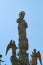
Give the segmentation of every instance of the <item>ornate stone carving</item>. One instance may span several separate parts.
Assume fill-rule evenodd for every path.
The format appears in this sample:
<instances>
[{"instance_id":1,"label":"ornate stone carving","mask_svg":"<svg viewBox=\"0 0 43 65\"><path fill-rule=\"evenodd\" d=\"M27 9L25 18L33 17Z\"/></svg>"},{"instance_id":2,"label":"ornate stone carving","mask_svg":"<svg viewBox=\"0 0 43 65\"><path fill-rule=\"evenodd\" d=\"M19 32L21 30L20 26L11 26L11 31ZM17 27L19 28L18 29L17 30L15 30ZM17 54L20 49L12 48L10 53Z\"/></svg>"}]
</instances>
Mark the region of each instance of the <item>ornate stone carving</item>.
<instances>
[{"instance_id":1,"label":"ornate stone carving","mask_svg":"<svg viewBox=\"0 0 43 65\"><path fill-rule=\"evenodd\" d=\"M29 47L28 40L26 36L26 30L28 26L25 20L24 21L25 12L23 11L22 10L19 14L19 18L17 19L18 27L19 40L18 41L18 48L16 47L15 42L16 41L11 40L7 47L6 52L6 56L10 48L12 49L12 55L10 59L12 64L13 65L37 65L37 57L39 60L41 65L42 65L41 55L39 51L37 52L35 48L33 51L31 57L32 58L29 63L29 53L28 55L27 51ZM17 58L16 54L16 50L19 49L18 57L20 58Z\"/></svg>"}]
</instances>

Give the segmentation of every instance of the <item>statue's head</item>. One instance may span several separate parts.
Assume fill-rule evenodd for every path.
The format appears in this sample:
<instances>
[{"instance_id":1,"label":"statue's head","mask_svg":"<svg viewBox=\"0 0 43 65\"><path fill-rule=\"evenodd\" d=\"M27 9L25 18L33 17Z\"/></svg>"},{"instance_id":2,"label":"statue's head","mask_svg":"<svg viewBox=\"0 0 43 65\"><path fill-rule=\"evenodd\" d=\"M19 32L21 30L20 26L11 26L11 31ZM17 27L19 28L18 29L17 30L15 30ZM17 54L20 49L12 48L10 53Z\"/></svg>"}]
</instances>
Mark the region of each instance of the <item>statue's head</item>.
<instances>
[{"instance_id":1,"label":"statue's head","mask_svg":"<svg viewBox=\"0 0 43 65\"><path fill-rule=\"evenodd\" d=\"M25 14L24 10L23 12L22 10L19 14L19 16L22 20L24 18Z\"/></svg>"},{"instance_id":2,"label":"statue's head","mask_svg":"<svg viewBox=\"0 0 43 65\"><path fill-rule=\"evenodd\" d=\"M14 40L13 43L13 44L17 50L17 48Z\"/></svg>"},{"instance_id":3,"label":"statue's head","mask_svg":"<svg viewBox=\"0 0 43 65\"><path fill-rule=\"evenodd\" d=\"M36 52L36 49L34 49L34 52Z\"/></svg>"}]
</instances>

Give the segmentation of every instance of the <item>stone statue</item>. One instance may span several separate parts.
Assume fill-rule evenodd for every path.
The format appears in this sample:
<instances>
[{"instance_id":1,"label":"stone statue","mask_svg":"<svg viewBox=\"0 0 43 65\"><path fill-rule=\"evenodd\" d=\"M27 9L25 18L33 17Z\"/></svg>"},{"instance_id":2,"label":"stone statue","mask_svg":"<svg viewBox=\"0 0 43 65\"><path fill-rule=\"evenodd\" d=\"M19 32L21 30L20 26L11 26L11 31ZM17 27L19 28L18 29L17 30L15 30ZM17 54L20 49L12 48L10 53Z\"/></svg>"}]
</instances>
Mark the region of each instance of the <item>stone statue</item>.
<instances>
[{"instance_id":1,"label":"stone statue","mask_svg":"<svg viewBox=\"0 0 43 65\"><path fill-rule=\"evenodd\" d=\"M37 55L36 50L35 48L34 51L33 51L31 56L32 58L32 65L37 65L37 58L36 53Z\"/></svg>"},{"instance_id":2,"label":"stone statue","mask_svg":"<svg viewBox=\"0 0 43 65\"><path fill-rule=\"evenodd\" d=\"M28 40L26 36L26 30L28 26L24 19L25 13L26 12L22 11L19 13L19 18L17 19L18 27L19 40L19 45L18 43L19 49L19 58L23 64L24 65L29 65L29 61L27 52L28 48Z\"/></svg>"},{"instance_id":3,"label":"stone statue","mask_svg":"<svg viewBox=\"0 0 43 65\"><path fill-rule=\"evenodd\" d=\"M11 40L7 47L6 52L6 56L10 48L11 50L12 48L12 55L14 56L15 55L16 57L16 50L17 48L15 44L15 43L16 42Z\"/></svg>"},{"instance_id":4,"label":"stone statue","mask_svg":"<svg viewBox=\"0 0 43 65\"><path fill-rule=\"evenodd\" d=\"M17 64L16 60L17 62L16 52L17 46L16 48L15 41L11 40L7 47L6 52L6 56L10 48L11 50L12 48L12 55L10 59L12 63L12 65L15 65L13 64L17 65Z\"/></svg>"},{"instance_id":5,"label":"stone statue","mask_svg":"<svg viewBox=\"0 0 43 65\"><path fill-rule=\"evenodd\" d=\"M31 65L37 65L37 57L39 60L41 65L42 65L41 55L39 51L37 53L35 48L34 51L33 51L31 56L32 58Z\"/></svg>"},{"instance_id":6,"label":"stone statue","mask_svg":"<svg viewBox=\"0 0 43 65\"><path fill-rule=\"evenodd\" d=\"M26 28L28 27L27 24L24 19L25 13L26 12L22 11L19 13L19 18L17 19L18 27L19 39L20 40L24 40L26 37Z\"/></svg>"},{"instance_id":7,"label":"stone statue","mask_svg":"<svg viewBox=\"0 0 43 65\"><path fill-rule=\"evenodd\" d=\"M16 46L15 41L11 40L7 47L6 52L6 56L10 48L11 50L12 48L12 55L10 59L10 60L12 64L13 65L37 65L37 57L39 60L41 65L42 65L42 63L40 51L36 52L38 51L35 49L33 51L31 57L30 64L29 61L29 53L27 53L28 47L29 49L28 40L26 36L26 30L28 26L25 20L24 19L25 13L26 12L22 11L19 13L19 17L16 22L18 23L18 32L19 36L18 45L18 49ZM18 59L16 55L16 50L19 49L18 55Z\"/></svg>"},{"instance_id":8,"label":"stone statue","mask_svg":"<svg viewBox=\"0 0 43 65\"><path fill-rule=\"evenodd\" d=\"M28 26L24 19L25 13L26 12L22 11L19 13L19 18L17 19L18 27L19 40L19 47L22 49L26 49L24 50L28 49L28 40L26 36L26 30Z\"/></svg>"}]
</instances>

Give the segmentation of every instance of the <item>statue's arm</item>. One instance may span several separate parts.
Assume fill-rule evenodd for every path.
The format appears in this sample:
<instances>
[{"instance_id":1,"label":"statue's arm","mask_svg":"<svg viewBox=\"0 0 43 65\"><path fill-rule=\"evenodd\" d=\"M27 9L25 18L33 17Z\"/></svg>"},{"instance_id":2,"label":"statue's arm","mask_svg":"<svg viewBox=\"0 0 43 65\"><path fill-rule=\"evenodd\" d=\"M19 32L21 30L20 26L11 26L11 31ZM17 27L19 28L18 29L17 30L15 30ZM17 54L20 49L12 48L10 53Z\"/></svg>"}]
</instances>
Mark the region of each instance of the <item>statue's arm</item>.
<instances>
[{"instance_id":1,"label":"statue's arm","mask_svg":"<svg viewBox=\"0 0 43 65\"><path fill-rule=\"evenodd\" d=\"M19 17L16 22L19 23L20 21Z\"/></svg>"}]
</instances>

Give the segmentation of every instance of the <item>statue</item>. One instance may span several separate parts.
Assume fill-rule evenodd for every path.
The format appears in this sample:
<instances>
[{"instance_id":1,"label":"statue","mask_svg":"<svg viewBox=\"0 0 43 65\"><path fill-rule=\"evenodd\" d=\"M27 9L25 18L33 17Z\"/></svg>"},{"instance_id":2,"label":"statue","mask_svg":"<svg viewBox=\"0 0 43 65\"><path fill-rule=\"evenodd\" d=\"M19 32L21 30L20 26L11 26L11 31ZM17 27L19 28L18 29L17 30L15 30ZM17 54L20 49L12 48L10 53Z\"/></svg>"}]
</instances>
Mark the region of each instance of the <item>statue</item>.
<instances>
[{"instance_id":1,"label":"statue","mask_svg":"<svg viewBox=\"0 0 43 65\"><path fill-rule=\"evenodd\" d=\"M16 52L17 46L16 48L15 41L11 40L7 47L6 52L6 56L10 48L12 49L12 55L10 59L12 63L12 65L16 64L15 65L17 64L16 60L17 62Z\"/></svg>"},{"instance_id":2,"label":"statue","mask_svg":"<svg viewBox=\"0 0 43 65\"><path fill-rule=\"evenodd\" d=\"M19 40L24 40L26 37L26 28L28 27L27 24L24 19L25 13L26 12L22 11L19 13L19 18L17 19L18 27L19 36Z\"/></svg>"},{"instance_id":3,"label":"statue","mask_svg":"<svg viewBox=\"0 0 43 65\"><path fill-rule=\"evenodd\" d=\"M22 11L19 13L19 18L17 19L18 27L19 40L19 45L18 43L19 49L19 59L22 61L23 65L29 65L29 61L27 52L28 48L28 40L26 36L26 30L28 26L24 19L25 13L26 12Z\"/></svg>"},{"instance_id":4,"label":"statue","mask_svg":"<svg viewBox=\"0 0 43 65\"><path fill-rule=\"evenodd\" d=\"M37 59L39 59L41 65L42 65L41 55L39 51L37 53L35 48L34 51L33 51L31 56L32 58L31 65L37 65Z\"/></svg>"},{"instance_id":5,"label":"statue","mask_svg":"<svg viewBox=\"0 0 43 65\"><path fill-rule=\"evenodd\" d=\"M17 48L15 44L15 43L16 42L11 40L7 47L6 52L6 56L7 54L9 49L11 48L12 50L12 55L14 56L15 55L16 57L16 50Z\"/></svg>"},{"instance_id":6,"label":"statue","mask_svg":"<svg viewBox=\"0 0 43 65\"><path fill-rule=\"evenodd\" d=\"M26 30L28 26L24 19L25 13L26 12L22 11L19 13L19 18L17 19L18 27L19 40L18 44L18 48L16 47L15 42L16 41L11 40L7 47L6 52L6 56L10 48L11 50L12 48L12 55L10 59L12 64L13 65L37 65L37 57L39 60L41 65L42 65L42 63L40 51L37 52L35 48L33 51L31 57L30 64L29 61L29 54L27 53L28 47L29 49L28 40L26 36ZM18 59L16 56L16 50L19 49L18 55Z\"/></svg>"},{"instance_id":7,"label":"statue","mask_svg":"<svg viewBox=\"0 0 43 65\"><path fill-rule=\"evenodd\" d=\"M28 48L28 40L26 36L26 30L28 26L24 19L25 13L26 12L22 11L19 13L19 18L17 19L18 27L19 40L19 46L22 50L23 49L27 50Z\"/></svg>"}]
</instances>

